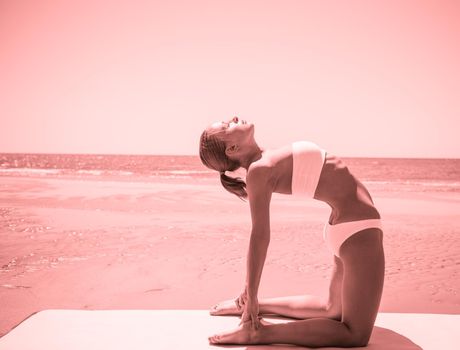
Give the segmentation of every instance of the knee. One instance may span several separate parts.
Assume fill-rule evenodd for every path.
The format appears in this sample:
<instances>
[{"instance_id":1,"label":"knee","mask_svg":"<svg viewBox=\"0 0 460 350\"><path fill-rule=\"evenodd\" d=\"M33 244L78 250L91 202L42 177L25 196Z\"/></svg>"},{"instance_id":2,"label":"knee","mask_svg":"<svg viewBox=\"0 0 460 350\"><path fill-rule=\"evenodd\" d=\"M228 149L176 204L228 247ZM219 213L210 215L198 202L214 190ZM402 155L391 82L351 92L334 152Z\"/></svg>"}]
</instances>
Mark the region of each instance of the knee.
<instances>
[{"instance_id":1,"label":"knee","mask_svg":"<svg viewBox=\"0 0 460 350\"><path fill-rule=\"evenodd\" d=\"M348 347L364 347L368 345L372 331L350 331L349 338L346 345Z\"/></svg>"},{"instance_id":2,"label":"knee","mask_svg":"<svg viewBox=\"0 0 460 350\"><path fill-rule=\"evenodd\" d=\"M360 336L359 337L355 337L352 341L351 340L350 347L365 347L368 345L369 339L371 337Z\"/></svg>"}]
</instances>

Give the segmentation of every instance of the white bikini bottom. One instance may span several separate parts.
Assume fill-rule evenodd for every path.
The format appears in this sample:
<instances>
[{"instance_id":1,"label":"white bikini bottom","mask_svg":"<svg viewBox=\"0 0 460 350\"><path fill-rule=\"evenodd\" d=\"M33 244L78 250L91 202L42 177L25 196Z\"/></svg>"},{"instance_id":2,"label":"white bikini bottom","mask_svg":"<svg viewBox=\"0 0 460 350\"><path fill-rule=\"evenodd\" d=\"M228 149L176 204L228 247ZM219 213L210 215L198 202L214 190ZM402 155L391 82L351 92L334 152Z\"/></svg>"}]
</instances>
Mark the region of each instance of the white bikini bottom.
<instances>
[{"instance_id":1,"label":"white bikini bottom","mask_svg":"<svg viewBox=\"0 0 460 350\"><path fill-rule=\"evenodd\" d=\"M339 250L341 246L348 238L356 233L366 229L373 228L377 228L382 230L382 224L380 219L368 219L356 221L346 222L333 225L327 223L324 228L323 236L326 243L329 249L334 255L339 256Z\"/></svg>"}]
</instances>

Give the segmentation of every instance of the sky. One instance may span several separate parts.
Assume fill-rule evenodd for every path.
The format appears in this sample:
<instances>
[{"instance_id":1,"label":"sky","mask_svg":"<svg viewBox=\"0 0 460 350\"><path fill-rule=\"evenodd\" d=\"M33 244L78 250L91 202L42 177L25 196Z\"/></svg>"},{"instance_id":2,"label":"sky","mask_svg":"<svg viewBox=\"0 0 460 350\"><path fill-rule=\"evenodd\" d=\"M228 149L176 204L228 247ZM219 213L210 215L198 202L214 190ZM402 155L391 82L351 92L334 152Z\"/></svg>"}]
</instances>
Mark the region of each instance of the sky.
<instances>
[{"instance_id":1,"label":"sky","mask_svg":"<svg viewBox=\"0 0 460 350\"><path fill-rule=\"evenodd\" d=\"M311 1L305 0L221 1L217 0L117 1L0 0L0 152L131 154L197 154L199 136L205 127L215 121L227 120L235 116L255 123L255 137L261 147L272 148L300 140L311 140L335 155L365 157L411 157L460 158L460 1L449 0L417 1Z\"/></svg>"}]
</instances>

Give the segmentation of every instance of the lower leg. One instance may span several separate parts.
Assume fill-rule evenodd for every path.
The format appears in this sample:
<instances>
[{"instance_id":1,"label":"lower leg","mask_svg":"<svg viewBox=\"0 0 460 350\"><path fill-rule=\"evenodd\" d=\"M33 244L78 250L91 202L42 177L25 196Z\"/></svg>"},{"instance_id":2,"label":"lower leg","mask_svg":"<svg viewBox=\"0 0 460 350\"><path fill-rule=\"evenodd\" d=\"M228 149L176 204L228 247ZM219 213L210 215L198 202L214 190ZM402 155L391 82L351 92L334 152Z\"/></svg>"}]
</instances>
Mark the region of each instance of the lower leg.
<instances>
[{"instance_id":1,"label":"lower leg","mask_svg":"<svg viewBox=\"0 0 460 350\"><path fill-rule=\"evenodd\" d=\"M261 314L274 314L287 317L299 319L318 318L326 318L341 319L341 312L340 307L335 307L329 303L326 298L310 295L301 295L299 296L293 296L273 298L263 299L259 300L259 309Z\"/></svg>"},{"instance_id":2,"label":"lower leg","mask_svg":"<svg viewBox=\"0 0 460 350\"><path fill-rule=\"evenodd\" d=\"M314 319L302 320L279 324L271 324L267 325L262 322L257 330L251 329L250 322L242 325L236 330L211 337L210 342L216 344L288 344L311 347L341 347L366 346L370 334L362 334L353 333L345 323L325 318L316 318Z\"/></svg>"},{"instance_id":3,"label":"lower leg","mask_svg":"<svg viewBox=\"0 0 460 350\"><path fill-rule=\"evenodd\" d=\"M362 346L366 345L366 335L363 337L353 333L346 324L339 321L323 318L317 318L315 319L303 320L281 324L274 324L265 326L261 326L256 334L258 344L291 344L303 346L314 347L334 346L339 347Z\"/></svg>"},{"instance_id":4,"label":"lower leg","mask_svg":"<svg viewBox=\"0 0 460 350\"><path fill-rule=\"evenodd\" d=\"M322 298L310 295L302 295L300 296L294 296L271 298L265 298L259 299L259 310L260 314L272 314L287 317L299 319L316 318L321 317L337 319L341 319L341 305L328 303L326 298ZM218 304L211 309L211 314L216 315L240 315L243 311L238 309L234 300L229 300Z\"/></svg>"}]
</instances>

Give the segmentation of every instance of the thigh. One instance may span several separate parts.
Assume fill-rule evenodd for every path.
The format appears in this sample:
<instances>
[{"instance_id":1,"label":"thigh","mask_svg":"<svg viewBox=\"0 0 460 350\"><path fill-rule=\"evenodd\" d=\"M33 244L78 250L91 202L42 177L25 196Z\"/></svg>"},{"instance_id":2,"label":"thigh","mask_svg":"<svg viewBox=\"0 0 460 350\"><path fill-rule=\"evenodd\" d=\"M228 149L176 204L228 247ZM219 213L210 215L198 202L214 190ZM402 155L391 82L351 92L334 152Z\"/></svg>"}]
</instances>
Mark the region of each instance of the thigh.
<instances>
[{"instance_id":1,"label":"thigh","mask_svg":"<svg viewBox=\"0 0 460 350\"><path fill-rule=\"evenodd\" d=\"M342 311L342 295L343 273L343 264L340 258L334 255L334 262L332 274L329 288L328 307L330 307L335 314L341 315Z\"/></svg>"},{"instance_id":2,"label":"thigh","mask_svg":"<svg viewBox=\"0 0 460 350\"><path fill-rule=\"evenodd\" d=\"M342 288L342 321L349 327L351 331L364 337L370 337L378 310L380 303L383 287L385 263L382 242L382 232L378 229L373 228L364 230L355 234L345 241L340 251L340 255L344 266L344 276Z\"/></svg>"}]
</instances>

